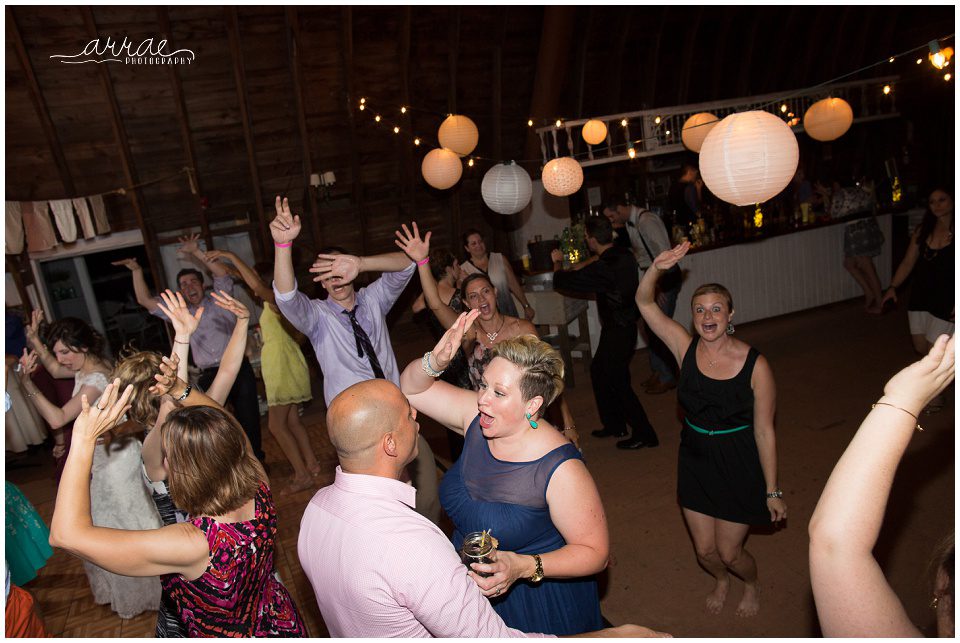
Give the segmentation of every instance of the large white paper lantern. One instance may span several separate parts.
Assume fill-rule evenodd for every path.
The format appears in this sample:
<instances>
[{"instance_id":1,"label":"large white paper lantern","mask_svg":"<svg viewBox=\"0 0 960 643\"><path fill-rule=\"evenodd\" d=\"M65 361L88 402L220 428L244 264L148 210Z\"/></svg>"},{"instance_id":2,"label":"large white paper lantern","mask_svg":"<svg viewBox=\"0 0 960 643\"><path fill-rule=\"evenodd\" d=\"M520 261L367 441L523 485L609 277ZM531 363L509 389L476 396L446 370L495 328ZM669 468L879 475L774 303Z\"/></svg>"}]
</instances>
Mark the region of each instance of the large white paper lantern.
<instances>
[{"instance_id":1,"label":"large white paper lantern","mask_svg":"<svg viewBox=\"0 0 960 643\"><path fill-rule=\"evenodd\" d=\"M450 115L442 123L438 132L438 139L441 146L455 152L462 157L469 154L475 149L478 142L478 130L474 122L468 117L461 115Z\"/></svg>"},{"instance_id":2,"label":"large white paper lantern","mask_svg":"<svg viewBox=\"0 0 960 643\"><path fill-rule=\"evenodd\" d=\"M458 182L462 174L462 163L459 156L454 152L445 148L439 148L430 151L423 159L421 168L423 177L429 185L437 189L448 189Z\"/></svg>"},{"instance_id":3,"label":"large white paper lantern","mask_svg":"<svg viewBox=\"0 0 960 643\"><path fill-rule=\"evenodd\" d=\"M691 115L682 126L681 138L683 144L688 150L699 153L703 143L707 135L719 121L718 117L711 113L704 112Z\"/></svg>"},{"instance_id":4,"label":"large white paper lantern","mask_svg":"<svg viewBox=\"0 0 960 643\"><path fill-rule=\"evenodd\" d=\"M552 195L563 197L571 195L579 190L583 182L583 172L579 162L570 157L560 157L552 160L545 165L542 172L542 180L545 190Z\"/></svg>"},{"instance_id":5,"label":"large white paper lantern","mask_svg":"<svg viewBox=\"0 0 960 643\"><path fill-rule=\"evenodd\" d=\"M780 193L789 183L795 173L799 158L797 138L784 121L769 112L761 111L748 111L727 116L713 127L702 144L699 160L700 173L705 184L714 195L726 202L741 206L761 203Z\"/></svg>"},{"instance_id":6,"label":"large white paper lantern","mask_svg":"<svg viewBox=\"0 0 960 643\"><path fill-rule=\"evenodd\" d=\"M508 215L515 214L523 210L531 200L532 190L532 181L527 172L512 161L495 165L484 175L481 185L481 193L483 200L490 209L500 214Z\"/></svg>"},{"instance_id":7,"label":"large white paper lantern","mask_svg":"<svg viewBox=\"0 0 960 643\"><path fill-rule=\"evenodd\" d=\"M851 106L844 100L840 98L827 98L816 102L808 108L804 115L803 122L804 129L811 138L820 141L832 141L843 135L851 127L853 120L853 112Z\"/></svg>"},{"instance_id":8,"label":"large white paper lantern","mask_svg":"<svg viewBox=\"0 0 960 643\"><path fill-rule=\"evenodd\" d=\"M591 119L584 124L582 128L581 135L585 142L591 145L598 145L607 139L607 127L603 121L595 119Z\"/></svg>"}]
</instances>

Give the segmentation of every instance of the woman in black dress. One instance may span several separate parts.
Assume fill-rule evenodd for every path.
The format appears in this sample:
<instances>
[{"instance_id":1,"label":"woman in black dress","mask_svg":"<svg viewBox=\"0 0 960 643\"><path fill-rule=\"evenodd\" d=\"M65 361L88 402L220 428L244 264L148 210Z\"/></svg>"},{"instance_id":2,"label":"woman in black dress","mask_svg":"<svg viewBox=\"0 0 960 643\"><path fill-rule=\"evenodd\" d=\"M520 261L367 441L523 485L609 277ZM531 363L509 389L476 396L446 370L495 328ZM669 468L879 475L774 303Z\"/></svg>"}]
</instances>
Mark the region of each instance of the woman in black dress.
<instances>
[{"instance_id":1,"label":"woman in black dress","mask_svg":"<svg viewBox=\"0 0 960 643\"><path fill-rule=\"evenodd\" d=\"M743 548L749 526L786 519L786 505L777 484L777 460L774 430L775 382L767 360L749 345L732 337L733 302L729 291L719 284L704 284L693 293L692 307L695 336L660 310L655 301L655 286L660 274L675 266L690 248L688 241L660 254L640 282L635 300L648 327L668 346L680 366L677 398L684 412L678 471L678 498L701 566L716 579L716 585L705 601L709 612L720 613L730 585L730 572L742 579L746 586L736 614L750 617L759 611L759 590L756 560Z\"/></svg>"}]
</instances>

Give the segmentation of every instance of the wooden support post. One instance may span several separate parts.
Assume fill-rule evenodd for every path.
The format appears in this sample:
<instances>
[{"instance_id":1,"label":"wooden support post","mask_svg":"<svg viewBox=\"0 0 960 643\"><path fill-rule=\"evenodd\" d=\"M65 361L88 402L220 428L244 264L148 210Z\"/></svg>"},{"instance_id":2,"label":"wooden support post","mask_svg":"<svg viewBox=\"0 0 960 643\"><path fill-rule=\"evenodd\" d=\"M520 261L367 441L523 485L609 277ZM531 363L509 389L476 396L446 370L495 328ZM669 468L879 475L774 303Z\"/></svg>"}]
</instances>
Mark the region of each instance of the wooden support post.
<instances>
[{"instance_id":1,"label":"wooden support post","mask_svg":"<svg viewBox=\"0 0 960 643\"><path fill-rule=\"evenodd\" d=\"M288 47L297 112L299 135L301 142L304 196L309 202L311 215L310 220L310 227L315 249L319 250L323 244L317 200L310 182L313 171L312 157L310 151L309 131L307 125L303 95L302 68L300 52L301 39L300 35L299 14L297 8L287 6L285 16L288 38Z\"/></svg>"},{"instance_id":2,"label":"wooden support post","mask_svg":"<svg viewBox=\"0 0 960 643\"><path fill-rule=\"evenodd\" d=\"M262 242L264 248L270 236L267 227L268 223L263 202L263 198L248 106L244 62L240 46L239 19L237 6L225 7L225 20L227 27L240 114L246 147L248 164L259 224L261 228L263 237Z\"/></svg>"},{"instance_id":3,"label":"wooden support post","mask_svg":"<svg viewBox=\"0 0 960 643\"><path fill-rule=\"evenodd\" d=\"M50 116L46 102L38 83L11 6L6 6L6 15L9 34L27 82L28 91L32 102L41 122L45 137L52 153L65 194L72 198L77 196L75 186L54 125Z\"/></svg>"},{"instance_id":4,"label":"wooden support post","mask_svg":"<svg viewBox=\"0 0 960 643\"><path fill-rule=\"evenodd\" d=\"M191 184L197 189L197 194L191 194L196 205L202 234L208 249L214 249L212 236L205 210L200 203L200 198L204 193L197 166L195 150L184 98L183 87L178 65L166 65L172 89L185 157L186 167L192 173ZM172 41L173 35L167 7L162 6L157 8L157 13L161 34L166 39ZM262 249L262 242L253 248Z\"/></svg>"},{"instance_id":5,"label":"wooden support post","mask_svg":"<svg viewBox=\"0 0 960 643\"><path fill-rule=\"evenodd\" d=\"M404 221L416 215L415 203L416 191L412 143L406 134L412 134L412 112L408 111L401 120L405 133L397 139L398 150L400 186L401 214ZM401 99L404 106L410 106L410 58L412 23L412 10L410 6L405 6L400 28L400 40L398 53L400 65L401 89Z\"/></svg>"},{"instance_id":6,"label":"wooden support post","mask_svg":"<svg viewBox=\"0 0 960 643\"><path fill-rule=\"evenodd\" d=\"M357 149L354 111L357 106L357 98L354 94L353 85L353 37L352 6L343 6L341 10L341 63L342 85L345 89L344 103L348 125L348 143L350 150L350 155L352 187L352 198L356 216L360 230L360 254L366 254L367 248L367 233L366 219L364 211L361 175L361 168Z\"/></svg>"},{"instance_id":7,"label":"wooden support post","mask_svg":"<svg viewBox=\"0 0 960 643\"><path fill-rule=\"evenodd\" d=\"M450 7L450 22L448 56L449 75L448 94L448 111L452 114L457 114L457 71L460 41L460 26L461 10L459 6L455 5ZM459 241L461 234L461 208L460 189L465 179L461 178L460 186L455 187L452 191L451 200L450 236L459 247Z\"/></svg>"},{"instance_id":8,"label":"wooden support post","mask_svg":"<svg viewBox=\"0 0 960 643\"><path fill-rule=\"evenodd\" d=\"M131 186L139 183L138 174L133 162L128 140L109 70L107 64L97 65L99 72L101 85L111 113L111 122L115 139L120 152L122 165L126 182ZM159 291L166 285L154 234L147 222L148 210L139 188L134 188L127 193L130 199L136 219L144 240L144 246L155 287ZM84 24L87 32L87 37L91 40L98 38L98 30L91 6L81 7Z\"/></svg>"}]
</instances>

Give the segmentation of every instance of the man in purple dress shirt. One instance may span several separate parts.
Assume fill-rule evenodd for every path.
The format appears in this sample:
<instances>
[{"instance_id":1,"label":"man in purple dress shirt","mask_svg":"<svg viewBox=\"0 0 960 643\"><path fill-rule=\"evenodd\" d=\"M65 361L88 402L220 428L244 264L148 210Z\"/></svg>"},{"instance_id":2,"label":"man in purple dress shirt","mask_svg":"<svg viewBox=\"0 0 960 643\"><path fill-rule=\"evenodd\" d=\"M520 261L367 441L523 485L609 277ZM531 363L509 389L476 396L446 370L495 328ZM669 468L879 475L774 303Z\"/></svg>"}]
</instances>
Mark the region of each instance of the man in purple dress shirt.
<instances>
[{"instance_id":1,"label":"man in purple dress shirt","mask_svg":"<svg viewBox=\"0 0 960 643\"><path fill-rule=\"evenodd\" d=\"M523 633L506 625L468 575L450 541L439 528L412 510L417 490L399 481L405 466L416 457L419 429L417 414L396 385L376 378L350 386L335 398L327 410L327 430L340 462L334 483L317 492L303 513L297 549L301 565L312 585L323 620L332 637L475 638L542 637L547 635ZM626 625L579 636L626 637L665 636L640 626Z\"/></svg>"},{"instance_id":2,"label":"man in purple dress shirt","mask_svg":"<svg viewBox=\"0 0 960 643\"><path fill-rule=\"evenodd\" d=\"M383 378L399 385L399 373L386 322L386 316L414 274L417 261L423 261L429 254L429 232L424 240L413 246L410 257L401 252L365 257L344 254L321 254L311 271L321 273L319 278L328 295L325 299L311 299L297 289L292 258L292 244L300 232L300 217L291 215L288 202L277 197L276 204L277 215L270 225L275 247L274 291L278 308L291 324L310 339L324 376L324 396L327 406L344 389L363 380ZM414 485L418 489L416 510L435 523L439 521L440 513L435 459L425 439L419 437L419 454L410 468ZM353 281L361 271L383 271L383 275L367 287L355 290Z\"/></svg>"},{"instance_id":3,"label":"man in purple dress shirt","mask_svg":"<svg viewBox=\"0 0 960 643\"><path fill-rule=\"evenodd\" d=\"M201 370L199 384L202 389L208 388L216 375L220 361L236 325L236 318L234 314L217 305L205 290L203 273L193 268L180 270L177 276L177 284L190 312L195 313L201 306L204 310L197 329L190 338L190 351L194 362ZM245 356L235 381L226 400L233 406L234 414L250 441L256 456L262 462L266 462L261 443L260 416L257 393L256 376L248 360ZM194 238L182 238L181 252L196 259L210 271L214 278L213 289L233 295L233 280L222 263L206 261ZM123 265L132 272L135 295L139 304L155 316L168 320L156 303L160 300L150 294L141 268L134 257L114 262L114 265Z\"/></svg>"}]
</instances>

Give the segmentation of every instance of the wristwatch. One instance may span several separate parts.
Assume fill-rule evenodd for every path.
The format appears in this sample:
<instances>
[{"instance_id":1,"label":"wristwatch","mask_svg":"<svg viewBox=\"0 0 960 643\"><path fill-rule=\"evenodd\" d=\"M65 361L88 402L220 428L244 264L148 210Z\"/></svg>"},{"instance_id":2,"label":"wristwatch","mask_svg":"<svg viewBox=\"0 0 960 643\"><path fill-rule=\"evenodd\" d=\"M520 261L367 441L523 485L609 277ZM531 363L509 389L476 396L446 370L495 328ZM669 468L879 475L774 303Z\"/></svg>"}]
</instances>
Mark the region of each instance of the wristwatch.
<instances>
[{"instance_id":1,"label":"wristwatch","mask_svg":"<svg viewBox=\"0 0 960 643\"><path fill-rule=\"evenodd\" d=\"M540 582L544 577L543 569L542 565L542 561L539 555L535 554L533 555L536 565L535 572L529 579L531 582L536 583Z\"/></svg>"},{"instance_id":2,"label":"wristwatch","mask_svg":"<svg viewBox=\"0 0 960 643\"><path fill-rule=\"evenodd\" d=\"M770 499L773 498L781 498L783 497L783 493L781 489L777 488L775 491L766 493L766 498Z\"/></svg>"}]
</instances>

